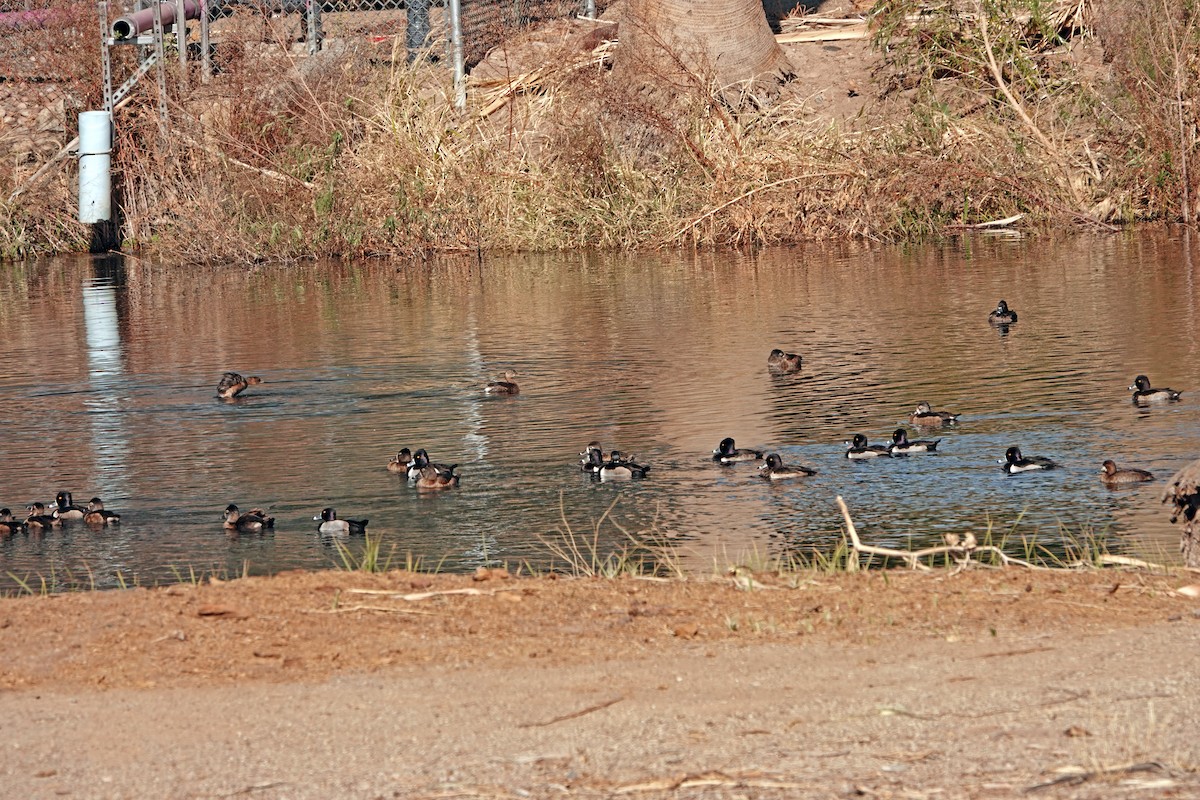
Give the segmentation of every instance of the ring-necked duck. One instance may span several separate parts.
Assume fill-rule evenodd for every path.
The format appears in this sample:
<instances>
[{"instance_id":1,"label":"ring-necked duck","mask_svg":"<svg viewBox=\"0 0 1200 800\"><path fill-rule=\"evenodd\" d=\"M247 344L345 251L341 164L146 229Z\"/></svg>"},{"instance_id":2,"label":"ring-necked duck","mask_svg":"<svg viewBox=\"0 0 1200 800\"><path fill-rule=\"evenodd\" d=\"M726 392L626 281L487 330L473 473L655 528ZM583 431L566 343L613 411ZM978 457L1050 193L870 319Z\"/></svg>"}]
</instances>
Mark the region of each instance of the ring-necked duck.
<instances>
[{"instance_id":1,"label":"ring-necked duck","mask_svg":"<svg viewBox=\"0 0 1200 800\"><path fill-rule=\"evenodd\" d=\"M256 508L242 514L236 505L230 503L225 510L223 527L229 530L235 530L240 532L259 533L265 528L273 528L274 518L266 516L262 509Z\"/></svg>"},{"instance_id":2,"label":"ring-necked duck","mask_svg":"<svg viewBox=\"0 0 1200 800\"><path fill-rule=\"evenodd\" d=\"M802 359L800 355L793 353L786 352L777 348L771 351L768 357L767 363L769 369L776 372L787 373L800 371L802 364Z\"/></svg>"},{"instance_id":3,"label":"ring-necked duck","mask_svg":"<svg viewBox=\"0 0 1200 800\"><path fill-rule=\"evenodd\" d=\"M626 458L619 451L613 450L606 461L599 449L588 451L594 474L598 475L602 481L611 480L643 479L651 467L637 464Z\"/></svg>"},{"instance_id":4,"label":"ring-necked duck","mask_svg":"<svg viewBox=\"0 0 1200 800\"><path fill-rule=\"evenodd\" d=\"M631 462L636 462L636 456L632 454L626 454L616 450L606 455L599 442L594 440L580 453L582 458L580 462L582 471L587 472L598 473L599 467L608 461Z\"/></svg>"},{"instance_id":5,"label":"ring-necked duck","mask_svg":"<svg viewBox=\"0 0 1200 800\"><path fill-rule=\"evenodd\" d=\"M497 375L495 379L487 384L484 389L485 393L494 394L514 395L519 394L519 386L512 380L517 376L517 372L510 370L506 370Z\"/></svg>"},{"instance_id":6,"label":"ring-necked duck","mask_svg":"<svg viewBox=\"0 0 1200 800\"><path fill-rule=\"evenodd\" d=\"M594 440L589 442L584 451L580 452L581 459L580 462L582 471L587 472L595 472L598 467L597 465L602 463L607 460L603 452L602 447L599 441ZM594 452L598 453L599 457L594 464L592 453Z\"/></svg>"},{"instance_id":7,"label":"ring-necked duck","mask_svg":"<svg viewBox=\"0 0 1200 800\"><path fill-rule=\"evenodd\" d=\"M439 490L452 488L458 486L460 481L460 476L456 474L457 464L442 468L428 463L420 471L415 483L417 490Z\"/></svg>"},{"instance_id":8,"label":"ring-necked duck","mask_svg":"<svg viewBox=\"0 0 1200 800\"><path fill-rule=\"evenodd\" d=\"M87 512L83 518L84 524L101 526L119 524L121 518L119 514L105 509L102 500L98 497L93 497L89 502L87 508Z\"/></svg>"},{"instance_id":9,"label":"ring-necked duck","mask_svg":"<svg viewBox=\"0 0 1200 800\"><path fill-rule=\"evenodd\" d=\"M25 525L28 530L43 530L55 527L61 527L62 524L60 520L52 514L47 514L45 505L40 502L36 502L28 506L29 513L25 521Z\"/></svg>"},{"instance_id":10,"label":"ring-necked duck","mask_svg":"<svg viewBox=\"0 0 1200 800\"><path fill-rule=\"evenodd\" d=\"M85 509L74 505L71 493L66 491L59 491L55 498L56 508L53 510L58 519L65 521L78 521L83 519L87 509Z\"/></svg>"},{"instance_id":11,"label":"ring-necked duck","mask_svg":"<svg viewBox=\"0 0 1200 800\"><path fill-rule=\"evenodd\" d=\"M892 444L888 447L892 453L904 454L926 452L934 452L941 439L935 440L909 440L905 429L899 428L892 434Z\"/></svg>"},{"instance_id":12,"label":"ring-necked duck","mask_svg":"<svg viewBox=\"0 0 1200 800\"><path fill-rule=\"evenodd\" d=\"M922 401L916 405L916 410L909 415L909 420L911 424L924 427L938 427L955 424L961 415L943 411L933 411L928 402Z\"/></svg>"},{"instance_id":13,"label":"ring-necked duck","mask_svg":"<svg viewBox=\"0 0 1200 800\"><path fill-rule=\"evenodd\" d=\"M1018 319L1017 313L1009 308L1005 300L1001 299L994 310L989 313L988 320L990 324L1005 325L1015 323Z\"/></svg>"},{"instance_id":14,"label":"ring-necked duck","mask_svg":"<svg viewBox=\"0 0 1200 800\"><path fill-rule=\"evenodd\" d=\"M217 388L217 396L222 399L233 399L249 386L262 384L262 379L257 376L244 377L236 372L225 372L220 381Z\"/></svg>"},{"instance_id":15,"label":"ring-necked duck","mask_svg":"<svg viewBox=\"0 0 1200 800\"><path fill-rule=\"evenodd\" d=\"M413 459L412 453L409 448L405 447L400 450L394 458L390 459L387 465L388 471L396 473L407 473Z\"/></svg>"},{"instance_id":16,"label":"ring-necked duck","mask_svg":"<svg viewBox=\"0 0 1200 800\"><path fill-rule=\"evenodd\" d=\"M1112 460L1105 460L1102 465L1101 474L1101 481L1107 484L1126 484L1150 481L1154 479L1153 474L1145 470L1134 468L1118 468Z\"/></svg>"},{"instance_id":17,"label":"ring-necked duck","mask_svg":"<svg viewBox=\"0 0 1200 800\"><path fill-rule=\"evenodd\" d=\"M720 442L717 449L713 450L713 460L723 464L727 464L746 461L758 460L764 458L764 453L756 450L736 448L734 438L728 437Z\"/></svg>"},{"instance_id":18,"label":"ring-necked duck","mask_svg":"<svg viewBox=\"0 0 1200 800\"><path fill-rule=\"evenodd\" d=\"M1132 400L1135 404L1174 402L1180 399L1182 392L1166 388L1151 388L1149 379L1144 375L1138 375L1128 388L1133 391Z\"/></svg>"},{"instance_id":19,"label":"ring-necked duck","mask_svg":"<svg viewBox=\"0 0 1200 800\"><path fill-rule=\"evenodd\" d=\"M325 507L319 516L314 516L313 520L321 520L317 530L322 533L333 534L360 534L364 533L369 520L360 520L339 519L334 508Z\"/></svg>"},{"instance_id":20,"label":"ring-necked duck","mask_svg":"<svg viewBox=\"0 0 1200 800\"><path fill-rule=\"evenodd\" d=\"M816 470L801 465L797 466L785 466L780 456L774 452L766 456L766 463L760 468L759 473L762 478L769 480L780 480L807 477L816 474Z\"/></svg>"},{"instance_id":21,"label":"ring-necked duck","mask_svg":"<svg viewBox=\"0 0 1200 800\"><path fill-rule=\"evenodd\" d=\"M881 445L869 445L867 437L862 434L855 434L851 440L844 442L847 447L846 457L852 459L861 459L877 457L891 457L891 452L887 446Z\"/></svg>"},{"instance_id":22,"label":"ring-necked duck","mask_svg":"<svg viewBox=\"0 0 1200 800\"><path fill-rule=\"evenodd\" d=\"M1011 446L1006 451L1004 459L998 460L1005 472L1011 474L1023 472L1056 468L1057 464L1048 458L1039 456L1023 457L1019 447Z\"/></svg>"},{"instance_id":23,"label":"ring-necked duck","mask_svg":"<svg viewBox=\"0 0 1200 800\"><path fill-rule=\"evenodd\" d=\"M440 471L444 472L450 470L450 465L431 462L427 452L424 448L420 448L415 453L412 460L409 464L407 474L409 481L415 483L419 478L423 469L429 465Z\"/></svg>"},{"instance_id":24,"label":"ring-necked duck","mask_svg":"<svg viewBox=\"0 0 1200 800\"><path fill-rule=\"evenodd\" d=\"M10 508L0 508L0 535L6 536L25 531L25 522L13 519Z\"/></svg>"}]
</instances>

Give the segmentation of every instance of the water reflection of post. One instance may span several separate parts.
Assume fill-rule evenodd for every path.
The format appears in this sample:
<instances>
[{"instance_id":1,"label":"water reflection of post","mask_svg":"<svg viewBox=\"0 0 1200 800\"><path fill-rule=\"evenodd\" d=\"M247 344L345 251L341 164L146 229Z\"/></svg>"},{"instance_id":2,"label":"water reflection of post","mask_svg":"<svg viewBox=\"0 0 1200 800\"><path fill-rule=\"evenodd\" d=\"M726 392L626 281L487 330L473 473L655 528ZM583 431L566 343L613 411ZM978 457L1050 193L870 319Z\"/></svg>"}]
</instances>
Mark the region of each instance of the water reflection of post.
<instances>
[{"instance_id":1,"label":"water reflection of post","mask_svg":"<svg viewBox=\"0 0 1200 800\"><path fill-rule=\"evenodd\" d=\"M86 402L92 429L91 450L96 460L95 470L105 476L103 491L118 494L129 494L113 484L126 476L125 461L127 439L119 407L119 388L124 379L123 353L121 343L118 289L124 290L125 278L123 256L112 254L96 257L93 262L94 278L82 286L84 324L86 333L88 365L88 380L92 390Z\"/></svg>"}]
</instances>

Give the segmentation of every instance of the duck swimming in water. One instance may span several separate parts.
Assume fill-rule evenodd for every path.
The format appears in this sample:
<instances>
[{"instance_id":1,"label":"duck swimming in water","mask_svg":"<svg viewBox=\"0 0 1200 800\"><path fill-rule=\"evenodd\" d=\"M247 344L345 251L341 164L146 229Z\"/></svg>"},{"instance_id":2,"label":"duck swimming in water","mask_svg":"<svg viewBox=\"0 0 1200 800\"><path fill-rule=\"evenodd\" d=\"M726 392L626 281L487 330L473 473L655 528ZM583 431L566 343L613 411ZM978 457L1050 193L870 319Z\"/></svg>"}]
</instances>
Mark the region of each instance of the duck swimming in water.
<instances>
[{"instance_id":1,"label":"duck swimming in water","mask_svg":"<svg viewBox=\"0 0 1200 800\"><path fill-rule=\"evenodd\" d=\"M1024 457L1018 446L1012 446L1006 449L1005 458L998 461L1002 466L1003 471L1009 474L1057 468L1058 465L1049 458L1038 456Z\"/></svg>"},{"instance_id":2,"label":"duck swimming in water","mask_svg":"<svg viewBox=\"0 0 1200 800\"><path fill-rule=\"evenodd\" d=\"M922 401L916 405L916 410L909 415L910 424L923 427L940 427L955 424L961 415L943 411L934 411L928 402Z\"/></svg>"},{"instance_id":3,"label":"duck swimming in water","mask_svg":"<svg viewBox=\"0 0 1200 800\"><path fill-rule=\"evenodd\" d=\"M266 516L262 510L257 508L245 513L241 513L235 504L229 504L225 510L223 527L227 530L250 533L260 533L266 528L273 528L274 518Z\"/></svg>"},{"instance_id":4,"label":"duck swimming in water","mask_svg":"<svg viewBox=\"0 0 1200 800\"><path fill-rule=\"evenodd\" d=\"M519 394L519 385L512 380L518 375L514 370L506 370L501 373L492 381L486 384L484 391L489 394L506 395L515 395Z\"/></svg>"},{"instance_id":5,"label":"duck swimming in water","mask_svg":"<svg viewBox=\"0 0 1200 800\"><path fill-rule=\"evenodd\" d=\"M788 466L784 465L780 456L774 453L767 455L765 464L759 470L760 477L769 480L784 480L808 477L816 474L816 470L801 465L795 466Z\"/></svg>"},{"instance_id":6,"label":"duck swimming in water","mask_svg":"<svg viewBox=\"0 0 1200 800\"><path fill-rule=\"evenodd\" d=\"M94 497L88 502L87 511L83 518L84 523L93 526L99 526L116 525L120 523L121 518L118 513L104 509L103 501L98 497Z\"/></svg>"},{"instance_id":7,"label":"duck swimming in water","mask_svg":"<svg viewBox=\"0 0 1200 800\"><path fill-rule=\"evenodd\" d=\"M322 533L346 535L351 534L363 534L368 523L367 519L361 520L339 519L334 508L327 507L322 510L320 515L312 517L314 521L319 520L318 531Z\"/></svg>"},{"instance_id":8,"label":"duck swimming in water","mask_svg":"<svg viewBox=\"0 0 1200 800\"><path fill-rule=\"evenodd\" d=\"M1120 468L1111 460L1105 460L1102 465L1100 479L1109 486L1145 482L1153 480L1154 476L1150 471L1134 468Z\"/></svg>"},{"instance_id":9,"label":"duck swimming in water","mask_svg":"<svg viewBox=\"0 0 1200 800\"><path fill-rule=\"evenodd\" d=\"M395 473L407 473L413 459L412 453L409 448L405 447L400 450L395 457L389 460L386 466L389 471Z\"/></svg>"},{"instance_id":10,"label":"duck swimming in water","mask_svg":"<svg viewBox=\"0 0 1200 800\"><path fill-rule=\"evenodd\" d=\"M797 354L783 351L782 349L776 348L770 352L767 362L770 371L780 373L793 373L801 370L802 362L802 357Z\"/></svg>"},{"instance_id":11,"label":"duck swimming in water","mask_svg":"<svg viewBox=\"0 0 1200 800\"><path fill-rule=\"evenodd\" d=\"M878 457L890 457L892 453L888 447L883 445L869 445L867 437L862 434L855 434L851 440L844 443L847 447L846 457L850 459L864 459Z\"/></svg>"},{"instance_id":12,"label":"duck swimming in water","mask_svg":"<svg viewBox=\"0 0 1200 800\"><path fill-rule=\"evenodd\" d=\"M994 325L1006 325L1016 323L1018 319L1017 313L1009 308L1005 300L1001 299L994 310L989 313L988 322Z\"/></svg>"},{"instance_id":13,"label":"duck swimming in water","mask_svg":"<svg viewBox=\"0 0 1200 800\"><path fill-rule=\"evenodd\" d=\"M249 386L262 384L262 379L257 376L244 377L236 372L225 372L220 381L217 388L217 396L222 399L229 400L236 397Z\"/></svg>"},{"instance_id":14,"label":"duck swimming in water","mask_svg":"<svg viewBox=\"0 0 1200 800\"><path fill-rule=\"evenodd\" d=\"M1180 400L1182 392L1166 388L1151 388L1149 379L1144 375L1138 375L1128 388L1133 391L1132 402L1138 405L1173 402Z\"/></svg>"},{"instance_id":15,"label":"duck swimming in water","mask_svg":"<svg viewBox=\"0 0 1200 800\"><path fill-rule=\"evenodd\" d=\"M713 460L723 464L728 464L747 461L759 460L764 457L763 452L751 449L736 448L734 438L728 437L720 442L718 448L714 450L712 456Z\"/></svg>"},{"instance_id":16,"label":"duck swimming in water","mask_svg":"<svg viewBox=\"0 0 1200 800\"><path fill-rule=\"evenodd\" d=\"M76 521L83 520L87 509L85 509L74 505L71 493L66 491L59 491L56 495L55 500L56 506L52 513L59 519L63 521Z\"/></svg>"},{"instance_id":17,"label":"duck swimming in water","mask_svg":"<svg viewBox=\"0 0 1200 800\"><path fill-rule=\"evenodd\" d=\"M934 452L941 439L935 440L909 440L905 429L899 428L892 434L892 442L889 448L893 455L928 452Z\"/></svg>"}]
</instances>

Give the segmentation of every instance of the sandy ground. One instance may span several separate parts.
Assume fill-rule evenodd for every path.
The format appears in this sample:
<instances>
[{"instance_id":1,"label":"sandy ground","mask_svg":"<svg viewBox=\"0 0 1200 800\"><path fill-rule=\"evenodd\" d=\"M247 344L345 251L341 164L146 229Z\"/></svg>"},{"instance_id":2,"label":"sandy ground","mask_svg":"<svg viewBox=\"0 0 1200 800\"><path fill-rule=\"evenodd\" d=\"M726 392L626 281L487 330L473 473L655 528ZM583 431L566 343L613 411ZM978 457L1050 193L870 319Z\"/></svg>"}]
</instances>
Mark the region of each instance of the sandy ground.
<instances>
[{"instance_id":1,"label":"sandy ground","mask_svg":"<svg viewBox=\"0 0 1200 800\"><path fill-rule=\"evenodd\" d=\"M514 579L336 572L298 573L220 583L0 600L0 797L330 798L705 797L1200 797L1200 670L1200 601L1174 592L1198 577L1125 572L1049 573L1014 570L925 575L896 571L856 575L759 576L763 585L746 591L729 579L650 580Z\"/></svg>"}]
</instances>

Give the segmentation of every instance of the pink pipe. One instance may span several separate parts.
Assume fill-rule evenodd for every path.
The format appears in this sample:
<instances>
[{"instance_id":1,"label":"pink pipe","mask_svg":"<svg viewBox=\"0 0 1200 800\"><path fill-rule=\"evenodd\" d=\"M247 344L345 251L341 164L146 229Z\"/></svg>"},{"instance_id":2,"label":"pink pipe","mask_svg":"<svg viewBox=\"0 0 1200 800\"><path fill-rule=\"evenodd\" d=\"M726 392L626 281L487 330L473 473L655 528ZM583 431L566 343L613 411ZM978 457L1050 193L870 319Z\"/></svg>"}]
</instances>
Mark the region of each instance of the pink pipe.
<instances>
[{"instance_id":1,"label":"pink pipe","mask_svg":"<svg viewBox=\"0 0 1200 800\"><path fill-rule=\"evenodd\" d=\"M153 28L154 13L152 8L147 8L121 17L112 23L111 30L113 37L118 40L130 38ZM165 27L171 25L175 20L176 3L171 0L159 3L162 25ZM184 0L185 19L198 19L200 15L200 6L198 0Z\"/></svg>"}]
</instances>

